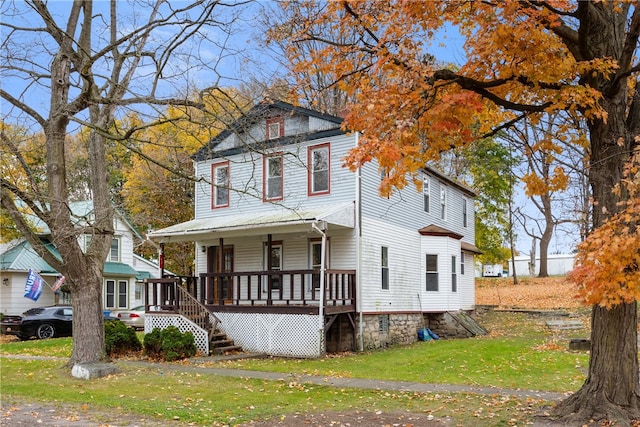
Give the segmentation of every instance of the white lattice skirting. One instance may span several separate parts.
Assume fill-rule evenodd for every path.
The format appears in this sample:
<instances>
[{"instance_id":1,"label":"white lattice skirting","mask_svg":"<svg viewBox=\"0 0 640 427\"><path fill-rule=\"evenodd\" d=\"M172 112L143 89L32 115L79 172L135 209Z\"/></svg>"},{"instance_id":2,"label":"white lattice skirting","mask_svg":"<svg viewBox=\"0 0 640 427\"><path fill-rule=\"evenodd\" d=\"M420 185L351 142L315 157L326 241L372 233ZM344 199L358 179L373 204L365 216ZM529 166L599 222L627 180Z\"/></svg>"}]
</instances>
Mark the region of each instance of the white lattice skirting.
<instances>
[{"instance_id":1,"label":"white lattice skirting","mask_svg":"<svg viewBox=\"0 0 640 427\"><path fill-rule=\"evenodd\" d=\"M315 358L323 356L325 352L324 333L319 324L318 316L306 315L284 314L240 313L214 313L220 320L219 329L223 332L245 351L263 353L276 356L284 356L306 358Z\"/></svg>"},{"instance_id":2,"label":"white lattice skirting","mask_svg":"<svg viewBox=\"0 0 640 427\"><path fill-rule=\"evenodd\" d=\"M196 347L203 355L209 355L209 341L207 332L203 329L183 316L176 314L153 314L147 313L145 317L145 334L150 332L155 328L164 329L169 326L176 326L182 333L189 331L193 333Z\"/></svg>"}]
</instances>

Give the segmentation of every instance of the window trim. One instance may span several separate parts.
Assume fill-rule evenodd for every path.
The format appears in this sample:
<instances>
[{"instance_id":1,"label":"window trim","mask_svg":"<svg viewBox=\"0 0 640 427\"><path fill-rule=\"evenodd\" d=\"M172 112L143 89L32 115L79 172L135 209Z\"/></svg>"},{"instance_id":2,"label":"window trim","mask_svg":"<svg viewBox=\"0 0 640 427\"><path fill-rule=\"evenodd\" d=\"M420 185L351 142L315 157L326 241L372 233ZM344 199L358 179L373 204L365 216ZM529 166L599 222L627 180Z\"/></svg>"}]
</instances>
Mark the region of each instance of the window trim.
<instances>
[{"instance_id":1,"label":"window trim","mask_svg":"<svg viewBox=\"0 0 640 427\"><path fill-rule=\"evenodd\" d=\"M447 187L441 184L440 189L440 219L446 222L447 218L448 193Z\"/></svg>"},{"instance_id":2,"label":"window trim","mask_svg":"<svg viewBox=\"0 0 640 427\"><path fill-rule=\"evenodd\" d=\"M211 209L225 208L230 206L230 165L228 160L223 162L213 163L211 166ZM227 168L226 199L226 204L217 205L218 192L226 188L217 185L217 170L221 168Z\"/></svg>"},{"instance_id":3,"label":"window trim","mask_svg":"<svg viewBox=\"0 0 640 427\"><path fill-rule=\"evenodd\" d=\"M277 153L269 154L263 156L263 202L272 201L283 200L284 196L284 159L282 151ZM269 184L271 176L269 176L270 167L270 161L275 158L279 158L281 165L281 171L280 178L279 182L280 192L279 196L273 197L268 196L270 187Z\"/></svg>"},{"instance_id":4,"label":"window trim","mask_svg":"<svg viewBox=\"0 0 640 427\"><path fill-rule=\"evenodd\" d=\"M266 118L266 131L265 129L266 140L270 140L277 139L284 136L284 117L280 116L276 116L274 117ZM271 135L271 125L275 124L279 125L278 126L278 131L277 135Z\"/></svg>"},{"instance_id":5,"label":"window trim","mask_svg":"<svg viewBox=\"0 0 640 427\"><path fill-rule=\"evenodd\" d=\"M390 290L390 280L389 257L389 246L381 246L381 253L380 251L381 259L381 290Z\"/></svg>"},{"instance_id":6,"label":"window trim","mask_svg":"<svg viewBox=\"0 0 640 427\"><path fill-rule=\"evenodd\" d=\"M461 251L460 255L461 259L460 264L460 273L461 275L465 275L465 255L464 251Z\"/></svg>"},{"instance_id":7,"label":"window trim","mask_svg":"<svg viewBox=\"0 0 640 427\"><path fill-rule=\"evenodd\" d=\"M330 143L326 143L310 146L309 145L307 152L307 170L308 174L307 185L308 196L325 195L330 194L331 184L331 156ZM318 150L322 150L327 149L327 189L325 190L315 191L314 186L314 177L315 171L313 167L313 153Z\"/></svg>"},{"instance_id":8,"label":"window trim","mask_svg":"<svg viewBox=\"0 0 640 427\"><path fill-rule=\"evenodd\" d=\"M423 208L424 212L429 213L430 213L430 194L431 188L430 177L426 175L423 179Z\"/></svg>"},{"instance_id":9,"label":"window trim","mask_svg":"<svg viewBox=\"0 0 640 427\"><path fill-rule=\"evenodd\" d=\"M109 253L107 259L107 261L114 262L121 262L121 240L120 236L114 236L111 243ZM114 242L117 242L117 247L115 248L117 253L117 254L114 260L113 253L114 248L113 246Z\"/></svg>"},{"instance_id":10,"label":"window trim","mask_svg":"<svg viewBox=\"0 0 640 427\"><path fill-rule=\"evenodd\" d=\"M438 266L439 260L438 254L431 254L427 253L425 256L425 290L428 292L439 292L439 271ZM435 275L435 279L436 289L429 289L429 281L426 279L431 275ZM429 266L428 257L435 257L436 265L435 263L436 270L428 270Z\"/></svg>"},{"instance_id":11,"label":"window trim","mask_svg":"<svg viewBox=\"0 0 640 427\"><path fill-rule=\"evenodd\" d=\"M462 200L462 211L463 223L463 227L466 228L468 227L468 205L467 200L468 199L464 198Z\"/></svg>"},{"instance_id":12,"label":"window trim","mask_svg":"<svg viewBox=\"0 0 640 427\"><path fill-rule=\"evenodd\" d=\"M453 293L457 293L458 284L457 265L457 259L456 255L451 255L451 292Z\"/></svg>"},{"instance_id":13,"label":"window trim","mask_svg":"<svg viewBox=\"0 0 640 427\"><path fill-rule=\"evenodd\" d=\"M112 278L104 278L104 308L107 309L116 310L127 309L129 306L129 280L124 280ZM113 291L109 293L109 284L113 284ZM120 286L124 284L124 293L120 292ZM122 297L124 300L124 305L119 304ZM113 300L111 304L109 304L109 299L110 295Z\"/></svg>"}]
</instances>

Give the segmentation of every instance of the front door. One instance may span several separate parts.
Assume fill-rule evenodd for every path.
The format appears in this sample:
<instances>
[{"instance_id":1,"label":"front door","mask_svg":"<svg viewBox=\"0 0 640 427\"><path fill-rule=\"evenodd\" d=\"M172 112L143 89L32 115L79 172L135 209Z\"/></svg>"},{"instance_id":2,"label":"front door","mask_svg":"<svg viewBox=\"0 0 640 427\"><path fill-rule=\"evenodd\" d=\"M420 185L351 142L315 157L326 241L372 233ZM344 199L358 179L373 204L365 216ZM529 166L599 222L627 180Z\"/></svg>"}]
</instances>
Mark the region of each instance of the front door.
<instances>
[{"instance_id":1,"label":"front door","mask_svg":"<svg viewBox=\"0 0 640 427\"><path fill-rule=\"evenodd\" d=\"M231 273L234 271L233 252L233 246L224 246L221 257L219 246L209 247L208 254L208 264L207 268L209 272L216 273ZM231 304L233 297L233 277L223 277L214 279L213 284L214 300L214 304Z\"/></svg>"}]
</instances>

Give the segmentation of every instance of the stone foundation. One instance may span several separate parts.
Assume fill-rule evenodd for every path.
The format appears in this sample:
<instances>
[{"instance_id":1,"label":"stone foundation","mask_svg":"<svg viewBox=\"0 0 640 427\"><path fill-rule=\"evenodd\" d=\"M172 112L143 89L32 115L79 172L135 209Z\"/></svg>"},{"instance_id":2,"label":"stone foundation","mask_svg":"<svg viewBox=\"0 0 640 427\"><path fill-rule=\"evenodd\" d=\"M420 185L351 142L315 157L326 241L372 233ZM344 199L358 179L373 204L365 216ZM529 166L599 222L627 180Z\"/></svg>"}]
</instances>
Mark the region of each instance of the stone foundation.
<instances>
[{"instance_id":1,"label":"stone foundation","mask_svg":"<svg viewBox=\"0 0 640 427\"><path fill-rule=\"evenodd\" d=\"M433 331L441 338L468 338L486 333L487 332L464 312L442 313L406 313L398 314L394 313L370 315L363 315L363 334L362 338L364 350L380 349L393 345L405 345L418 341L418 331L425 326ZM356 331L360 333L359 324Z\"/></svg>"},{"instance_id":2,"label":"stone foundation","mask_svg":"<svg viewBox=\"0 0 640 427\"><path fill-rule=\"evenodd\" d=\"M364 350L378 349L400 344L405 345L417 341L417 330L423 327L422 319L420 313L400 314L391 314L369 315L363 315L363 342Z\"/></svg>"},{"instance_id":3,"label":"stone foundation","mask_svg":"<svg viewBox=\"0 0 640 427\"><path fill-rule=\"evenodd\" d=\"M425 320L428 328L432 330L442 338L468 338L488 333L470 317L468 313L462 312L445 312L443 313L429 313L425 314Z\"/></svg>"}]
</instances>

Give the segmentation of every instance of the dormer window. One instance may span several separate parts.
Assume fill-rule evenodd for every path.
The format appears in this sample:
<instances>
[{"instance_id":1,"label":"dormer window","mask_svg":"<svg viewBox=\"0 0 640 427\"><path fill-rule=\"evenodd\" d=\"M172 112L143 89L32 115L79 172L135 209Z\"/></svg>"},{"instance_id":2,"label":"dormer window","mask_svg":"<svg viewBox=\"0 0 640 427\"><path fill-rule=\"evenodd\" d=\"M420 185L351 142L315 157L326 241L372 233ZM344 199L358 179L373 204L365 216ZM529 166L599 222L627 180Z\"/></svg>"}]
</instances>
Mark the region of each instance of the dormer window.
<instances>
[{"instance_id":1,"label":"dormer window","mask_svg":"<svg viewBox=\"0 0 640 427\"><path fill-rule=\"evenodd\" d=\"M266 119L266 132L267 140L271 140L279 138L284 136L284 117L273 117Z\"/></svg>"}]
</instances>

